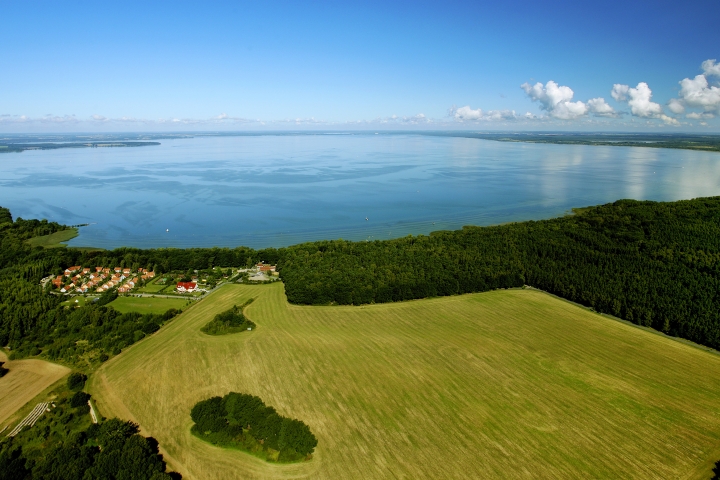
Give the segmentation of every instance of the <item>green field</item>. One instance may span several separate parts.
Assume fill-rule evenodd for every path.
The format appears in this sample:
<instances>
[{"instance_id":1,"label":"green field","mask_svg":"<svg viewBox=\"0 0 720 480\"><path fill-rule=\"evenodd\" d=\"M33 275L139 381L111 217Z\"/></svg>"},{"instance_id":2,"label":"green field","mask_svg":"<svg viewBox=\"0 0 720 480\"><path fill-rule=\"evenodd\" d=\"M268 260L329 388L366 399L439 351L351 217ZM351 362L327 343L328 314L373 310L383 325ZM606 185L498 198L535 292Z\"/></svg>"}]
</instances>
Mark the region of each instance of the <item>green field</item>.
<instances>
[{"instance_id":1,"label":"green field","mask_svg":"<svg viewBox=\"0 0 720 480\"><path fill-rule=\"evenodd\" d=\"M71 228L46 235L32 238L26 241L32 246L41 246L45 248L53 248L67 246L60 242L66 242L78 236L78 228Z\"/></svg>"},{"instance_id":2,"label":"green field","mask_svg":"<svg viewBox=\"0 0 720 480\"><path fill-rule=\"evenodd\" d=\"M720 356L607 318L535 290L509 290L408 302L354 307L303 307L286 304L282 283L261 286L227 285L189 308L166 327L107 362L91 378L90 389L102 414L135 420L158 441L170 465L188 479L259 478L363 479L379 478L709 478L713 463L720 458ZM313 461L290 465L270 464L244 453L216 447L191 436L189 411L196 402L231 390L259 396L281 414L305 421L320 440ZM257 298L244 312L258 327L253 332L215 337L202 334L199 329L217 314L252 297Z\"/></svg>"},{"instance_id":3,"label":"green field","mask_svg":"<svg viewBox=\"0 0 720 480\"><path fill-rule=\"evenodd\" d=\"M167 298L139 297L124 297L120 296L108 305L122 313L133 312L137 312L141 314L146 314L150 313L157 314L161 314L172 308L177 309L182 309L186 304L186 300L181 299Z\"/></svg>"},{"instance_id":4,"label":"green field","mask_svg":"<svg viewBox=\"0 0 720 480\"><path fill-rule=\"evenodd\" d=\"M164 289L169 286L167 285L169 284L156 284L154 280L138 290L139 292L148 293L157 293ZM169 289L172 291L172 288Z\"/></svg>"}]
</instances>

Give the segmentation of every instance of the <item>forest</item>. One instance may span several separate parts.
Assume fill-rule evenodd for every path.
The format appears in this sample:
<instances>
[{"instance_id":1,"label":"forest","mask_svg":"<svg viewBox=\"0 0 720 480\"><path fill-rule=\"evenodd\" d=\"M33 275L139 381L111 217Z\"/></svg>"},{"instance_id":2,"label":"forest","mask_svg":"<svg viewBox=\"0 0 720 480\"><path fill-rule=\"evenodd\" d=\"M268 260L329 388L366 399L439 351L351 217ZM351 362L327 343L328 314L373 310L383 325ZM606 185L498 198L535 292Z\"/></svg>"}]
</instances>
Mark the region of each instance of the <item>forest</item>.
<instances>
[{"instance_id":1,"label":"forest","mask_svg":"<svg viewBox=\"0 0 720 480\"><path fill-rule=\"evenodd\" d=\"M57 480L81 480L90 478L148 480L168 480L182 478L178 473L166 471L166 466L155 439L141 436L137 424L113 418L96 424L90 422L88 401L90 395L80 390L85 383L80 383L74 388L60 388L54 392L56 397L50 408L32 428L25 428L15 437L1 437L0 442L0 480L27 480L34 479Z\"/></svg>"},{"instance_id":2,"label":"forest","mask_svg":"<svg viewBox=\"0 0 720 480\"><path fill-rule=\"evenodd\" d=\"M231 392L223 397L215 397L199 402L192 408L191 417L195 423L191 430L195 435L217 445L242 449L271 461L292 462L309 458L317 445L317 439L304 422L279 415L273 407L267 406L259 397L241 393Z\"/></svg>"},{"instance_id":3,"label":"forest","mask_svg":"<svg viewBox=\"0 0 720 480\"><path fill-rule=\"evenodd\" d=\"M532 221L489 227L465 227L461 230L433 232L429 235L372 242L324 241L303 244L281 249L278 267L290 302L302 304L354 304L377 303L474 292L528 285L606 313L714 348L720 348L720 196L675 202L661 202L622 200L609 204L577 210L573 215L542 221Z\"/></svg>"}]
</instances>

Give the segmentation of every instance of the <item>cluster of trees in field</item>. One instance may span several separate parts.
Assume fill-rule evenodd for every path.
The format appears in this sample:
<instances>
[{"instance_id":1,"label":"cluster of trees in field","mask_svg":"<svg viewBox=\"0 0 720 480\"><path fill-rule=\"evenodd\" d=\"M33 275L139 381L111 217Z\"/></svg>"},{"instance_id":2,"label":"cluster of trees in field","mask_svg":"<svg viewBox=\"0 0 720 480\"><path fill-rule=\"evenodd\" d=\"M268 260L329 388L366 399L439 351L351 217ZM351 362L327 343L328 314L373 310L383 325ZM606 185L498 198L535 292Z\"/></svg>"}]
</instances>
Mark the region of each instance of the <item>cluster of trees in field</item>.
<instances>
[{"instance_id":1,"label":"cluster of trees in field","mask_svg":"<svg viewBox=\"0 0 720 480\"><path fill-rule=\"evenodd\" d=\"M96 424L90 423L88 400L91 396L82 391L63 390L56 391L57 397L52 403L56 406L43 415L33 427L25 427L16 437L0 439L0 480L27 480L35 479L54 480L83 480L93 478L113 479L166 480L181 478L179 474L167 471L156 440L138 435L138 425L115 418Z\"/></svg>"},{"instance_id":2,"label":"cluster of trees in field","mask_svg":"<svg viewBox=\"0 0 720 480\"><path fill-rule=\"evenodd\" d=\"M211 321L201 328L201 331L210 335L221 335L235 333L255 328L255 323L245 317L242 310L255 299L250 299L241 306L235 305L228 310L216 315Z\"/></svg>"},{"instance_id":3,"label":"cluster of trees in field","mask_svg":"<svg viewBox=\"0 0 720 480\"><path fill-rule=\"evenodd\" d=\"M267 406L259 397L241 393L231 392L223 397L216 396L198 403L192 408L191 417L195 423L191 429L192 433L216 445L241 449L262 457L269 461L290 462L308 459L317 445L317 439L304 422L279 415L273 407Z\"/></svg>"},{"instance_id":4,"label":"cluster of trees in field","mask_svg":"<svg viewBox=\"0 0 720 480\"><path fill-rule=\"evenodd\" d=\"M574 215L549 220L525 222L491 227L467 227L457 231L439 231L429 235L374 242L324 241L292 246L279 251L278 267L290 302L302 304L358 304L406 300L529 285L618 317L715 348L720 348L720 197L666 203L626 200L580 210Z\"/></svg>"}]
</instances>

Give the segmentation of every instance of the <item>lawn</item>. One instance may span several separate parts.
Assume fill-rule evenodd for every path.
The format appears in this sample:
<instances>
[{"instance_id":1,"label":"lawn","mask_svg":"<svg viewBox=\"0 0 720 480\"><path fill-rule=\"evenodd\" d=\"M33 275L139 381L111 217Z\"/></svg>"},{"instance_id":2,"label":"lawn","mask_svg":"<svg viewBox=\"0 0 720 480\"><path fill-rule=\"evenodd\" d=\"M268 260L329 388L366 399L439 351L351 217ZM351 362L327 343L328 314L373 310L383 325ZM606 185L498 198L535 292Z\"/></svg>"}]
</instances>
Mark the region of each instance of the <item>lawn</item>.
<instances>
[{"instance_id":1,"label":"lawn","mask_svg":"<svg viewBox=\"0 0 720 480\"><path fill-rule=\"evenodd\" d=\"M46 235L32 238L25 241L32 246L41 246L45 248L53 248L67 246L60 242L66 242L78 236L78 228L71 228Z\"/></svg>"},{"instance_id":2,"label":"lawn","mask_svg":"<svg viewBox=\"0 0 720 480\"><path fill-rule=\"evenodd\" d=\"M179 309L183 309L186 305L187 301L183 299L143 297L122 297L122 295L108 305L123 313L132 312L137 312L143 314L152 313L157 314L161 314L172 308Z\"/></svg>"},{"instance_id":3,"label":"lawn","mask_svg":"<svg viewBox=\"0 0 720 480\"><path fill-rule=\"evenodd\" d=\"M100 297L98 295L86 297L79 295L78 296L70 297L69 299L62 302L61 305L68 306L76 306L81 307L86 305Z\"/></svg>"},{"instance_id":4,"label":"lawn","mask_svg":"<svg viewBox=\"0 0 720 480\"><path fill-rule=\"evenodd\" d=\"M261 286L227 285L192 306L160 331L107 362L91 377L90 388L102 415L137 420L146 434L157 438L169 464L189 479L256 478L366 479L384 478L709 478L713 463L720 458L720 356L601 316L536 290L511 290L399 303L353 307L303 307L286 304L282 283ZM191 436L189 411L196 402L231 390L257 395L281 414L305 421L320 440L313 461L290 465L269 464L245 453L218 448ZM255 296L256 300L244 311L257 325L255 331L216 337L202 334L199 329L218 313Z\"/></svg>"}]
</instances>

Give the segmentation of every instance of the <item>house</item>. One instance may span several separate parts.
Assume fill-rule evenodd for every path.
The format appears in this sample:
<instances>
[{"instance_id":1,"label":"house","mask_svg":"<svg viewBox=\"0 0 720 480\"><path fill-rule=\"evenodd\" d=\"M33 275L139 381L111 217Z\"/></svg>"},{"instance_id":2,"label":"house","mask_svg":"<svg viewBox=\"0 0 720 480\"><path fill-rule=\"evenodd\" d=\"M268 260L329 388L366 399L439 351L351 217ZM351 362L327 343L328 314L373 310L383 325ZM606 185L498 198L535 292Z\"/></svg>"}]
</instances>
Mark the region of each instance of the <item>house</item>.
<instances>
[{"instance_id":1,"label":"house","mask_svg":"<svg viewBox=\"0 0 720 480\"><path fill-rule=\"evenodd\" d=\"M155 274L155 272L153 271L146 271L144 277L150 278L154 278Z\"/></svg>"},{"instance_id":2,"label":"house","mask_svg":"<svg viewBox=\"0 0 720 480\"><path fill-rule=\"evenodd\" d=\"M110 268L106 268L108 267L104 268L103 268L102 272L105 274L110 274Z\"/></svg>"},{"instance_id":3,"label":"house","mask_svg":"<svg viewBox=\"0 0 720 480\"><path fill-rule=\"evenodd\" d=\"M83 267L79 266L71 266L66 269L64 273L65 273L65 276L69 276L73 273L81 269Z\"/></svg>"},{"instance_id":4,"label":"house","mask_svg":"<svg viewBox=\"0 0 720 480\"><path fill-rule=\"evenodd\" d=\"M188 293L192 292L196 290L197 284L193 282L178 282L176 288L177 291L181 293Z\"/></svg>"},{"instance_id":5,"label":"house","mask_svg":"<svg viewBox=\"0 0 720 480\"><path fill-rule=\"evenodd\" d=\"M131 287L125 285L118 288L118 293L126 293L130 291L131 289Z\"/></svg>"},{"instance_id":6,"label":"house","mask_svg":"<svg viewBox=\"0 0 720 480\"><path fill-rule=\"evenodd\" d=\"M95 268L96 272L98 273L102 272L103 268L104 267L98 267L100 266L96 267Z\"/></svg>"},{"instance_id":7,"label":"house","mask_svg":"<svg viewBox=\"0 0 720 480\"><path fill-rule=\"evenodd\" d=\"M75 285L71 283L70 285L63 287L60 291L63 293L68 293L74 289L75 287Z\"/></svg>"},{"instance_id":8,"label":"house","mask_svg":"<svg viewBox=\"0 0 720 480\"><path fill-rule=\"evenodd\" d=\"M115 267L114 270L115 273L120 273L122 272L122 268L120 267Z\"/></svg>"},{"instance_id":9,"label":"house","mask_svg":"<svg viewBox=\"0 0 720 480\"><path fill-rule=\"evenodd\" d=\"M86 275L91 272L91 269L88 267L82 269L82 274L85 275Z\"/></svg>"},{"instance_id":10,"label":"house","mask_svg":"<svg viewBox=\"0 0 720 480\"><path fill-rule=\"evenodd\" d=\"M63 282L63 277L62 275L58 275L55 279L52 280L52 284L57 288L61 287L61 286Z\"/></svg>"},{"instance_id":11,"label":"house","mask_svg":"<svg viewBox=\"0 0 720 480\"><path fill-rule=\"evenodd\" d=\"M131 269L129 268L124 268L122 271L123 274L125 275L129 275L131 273Z\"/></svg>"}]
</instances>

